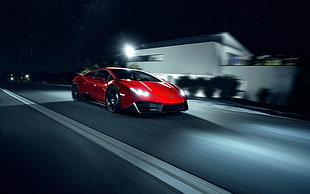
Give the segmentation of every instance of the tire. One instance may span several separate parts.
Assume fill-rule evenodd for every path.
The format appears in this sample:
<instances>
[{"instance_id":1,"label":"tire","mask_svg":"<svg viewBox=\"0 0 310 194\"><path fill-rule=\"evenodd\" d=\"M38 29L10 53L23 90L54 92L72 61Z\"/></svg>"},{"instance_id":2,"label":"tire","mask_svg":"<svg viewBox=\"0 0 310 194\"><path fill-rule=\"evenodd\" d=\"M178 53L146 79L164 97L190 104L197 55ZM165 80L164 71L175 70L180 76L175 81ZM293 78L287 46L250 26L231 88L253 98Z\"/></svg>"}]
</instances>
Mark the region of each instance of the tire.
<instances>
[{"instance_id":1,"label":"tire","mask_svg":"<svg viewBox=\"0 0 310 194\"><path fill-rule=\"evenodd\" d=\"M80 100L81 98L79 92L77 83L73 83L71 87L71 93L73 100Z\"/></svg>"},{"instance_id":2,"label":"tire","mask_svg":"<svg viewBox=\"0 0 310 194\"><path fill-rule=\"evenodd\" d=\"M117 113L120 112L120 107L121 101L118 89L114 86L111 86L108 90L106 96L106 105L109 111L113 113Z\"/></svg>"}]
</instances>

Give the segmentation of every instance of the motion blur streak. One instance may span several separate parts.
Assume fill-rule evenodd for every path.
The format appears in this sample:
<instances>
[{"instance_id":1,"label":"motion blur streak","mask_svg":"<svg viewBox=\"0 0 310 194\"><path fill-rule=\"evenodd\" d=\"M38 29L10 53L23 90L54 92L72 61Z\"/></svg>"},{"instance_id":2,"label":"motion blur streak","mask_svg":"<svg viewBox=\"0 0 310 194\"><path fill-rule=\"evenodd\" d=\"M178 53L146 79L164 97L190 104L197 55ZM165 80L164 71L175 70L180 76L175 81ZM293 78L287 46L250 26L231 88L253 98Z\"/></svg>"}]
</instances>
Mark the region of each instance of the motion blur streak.
<instances>
[{"instance_id":1,"label":"motion blur streak","mask_svg":"<svg viewBox=\"0 0 310 194\"><path fill-rule=\"evenodd\" d=\"M55 91L42 91L41 95L39 95L35 96L35 101L39 101L41 103L58 102L66 102L73 101L71 94L66 91L57 91L53 90ZM27 95L32 94L30 93L35 92L32 90L30 91L25 91L24 94ZM50 96L51 98L49 99L46 98L46 96ZM53 100L51 100L52 97Z\"/></svg>"},{"instance_id":2,"label":"motion blur streak","mask_svg":"<svg viewBox=\"0 0 310 194\"><path fill-rule=\"evenodd\" d=\"M193 141L199 141L209 147L213 147L214 149L223 151L236 156L240 158L246 158L248 157L255 158L257 162L268 163L274 167L287 169L291 171L298 171L303 172L305 171L310 172L310 157L299 154L294 150L285 149L271 144L254 142L250 140L246 141L243 139L227 135L219 136L209 135L202 133L195 132L197 134L188 134L190 137L196 139Z\"/></svg>"},{"instance_id":3,"label":"motion blur streak","mask_svg":"<svg viewBox=\"0 0 310 194\"><path fill-rule=\"evenodd\" d=\"M258 125L249 123L245 123L244 126L246 128L255 128L260 130L260 133L264 133L269 135L270 136L272 135L276 137L277 136L285 137L288 139L299 141L303 140L308 141L310 140L310 137L308 131L303 130L302 128L298 129L298 128L293 129L288 127L282 126L280 127L275 125L269 124L262 124ZM299 121L302 122L304 121Z\"/></svg>"},{"instance_id":4,"label":"motion blur streak","mask_svg":"<svg viewBox=\"0 0 310 194\"><path fill-rule=\"evenodd\" d=\"M79 134L95 143L119 156L134 165L169 185L173 187L181 192L188 193L230 193L214 185L195 176L173 166L154 157L134 148L115 139L99 132L67 117L44 107L11 92L5 89L0 89L5 93L20 101L36 110L54 120L58 122Z\"/></svg>"}]
</instances>

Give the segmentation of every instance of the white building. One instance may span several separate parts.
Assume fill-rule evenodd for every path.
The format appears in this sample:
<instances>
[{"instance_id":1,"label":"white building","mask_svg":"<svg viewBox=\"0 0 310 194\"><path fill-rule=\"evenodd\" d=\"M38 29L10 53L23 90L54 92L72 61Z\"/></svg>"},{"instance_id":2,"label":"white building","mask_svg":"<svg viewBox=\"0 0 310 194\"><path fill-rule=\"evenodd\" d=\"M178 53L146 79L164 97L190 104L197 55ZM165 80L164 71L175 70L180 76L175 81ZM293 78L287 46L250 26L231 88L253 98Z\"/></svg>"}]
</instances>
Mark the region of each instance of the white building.
<instances>
[{"instance_id":1,"label":"white building","mask_svg":"<svg viewBox=\"0 0 310 194\"><path fill-rule=\"evenodd\" d=\"M258 101L257 94L263 88L269 89L272 94L269 99L269 103L282 105L286 105L298 70L296 66L259 66L247 65L248 60L254 55L227 32L215 34L193 37L152 43L143 45L135 51L135 57L131 58L127 65L129 66L134 64L146 71L156 74L170 82L174 82L179 76L186 75L193 77L211 77L223 75L232 75L241 80L241 88L244 92L241 96L253 101Z\"/></svg>"}]
</instances>

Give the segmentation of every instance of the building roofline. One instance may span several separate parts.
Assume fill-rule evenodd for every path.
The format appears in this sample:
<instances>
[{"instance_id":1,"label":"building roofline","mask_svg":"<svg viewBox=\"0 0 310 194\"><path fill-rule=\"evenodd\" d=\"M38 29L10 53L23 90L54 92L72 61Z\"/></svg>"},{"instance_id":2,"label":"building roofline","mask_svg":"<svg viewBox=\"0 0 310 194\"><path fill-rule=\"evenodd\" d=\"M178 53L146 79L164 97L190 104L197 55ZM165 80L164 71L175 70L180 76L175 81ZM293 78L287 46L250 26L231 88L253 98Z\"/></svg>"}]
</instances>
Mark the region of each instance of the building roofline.
<instances>
[{"instance_id":1,"label":"building roofline","mask_svg":"<svg viewBox=\"0 0 310 194\"><path fill-rule=\"evenodd\" d=\"M161 41L150 43L143 44L138 47L137 49L146 49L162 47L175 46L180 45L191 44L209 42L216 42L226 46L228 46L238 50L242 50L247 51L248 55L253 56L253 54L247 49L230 34L231 33L225 32L220 32L222 33L217 33L213 34L196 36L169 40ZM232 42L229 43L227 40L230 39ZM234 42L233 43L233 44L230 43Z\"/></svg>"},{"instance_id":2,"label":"building roofline","mask_svg":"<svg viewBox=\"0 0 310 194\"><path fill-rule=\"evenodd\" d=\"M203 35L197 36L180 38L176 39L160 41L156 42L148 43L143 44L139 46L139 49L143 49L160 47L173 46L177 45L190 44L196 43L211 42L217 42L221 43L222 41L222 35L221 33L217 33L215 34Z\"/></svg>"}]
</instances>

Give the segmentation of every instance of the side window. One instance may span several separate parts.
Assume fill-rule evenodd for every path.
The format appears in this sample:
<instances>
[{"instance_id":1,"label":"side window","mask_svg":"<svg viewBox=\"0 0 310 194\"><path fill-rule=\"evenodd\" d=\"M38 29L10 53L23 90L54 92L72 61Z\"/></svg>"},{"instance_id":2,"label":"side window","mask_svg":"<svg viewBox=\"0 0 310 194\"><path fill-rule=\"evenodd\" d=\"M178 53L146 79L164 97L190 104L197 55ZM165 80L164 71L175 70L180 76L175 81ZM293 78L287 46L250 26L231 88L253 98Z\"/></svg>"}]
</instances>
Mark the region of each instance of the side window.
<instances>
[{"instance_id":1,"label":"side window","mask_svg":"<svg viewBox=\"0 0 310 194\"><path fill-rule=\"evenodd\" d=\"M105 74L103 70L97 70L99 71L95 71L93 75L93 78L105 78L106 80L106 78Z\"/></svg>"},{"instance_id":2,"label":"side window","mask_svg":"<svg viewBox=\"0 0 310 194\"><path fill-rule=\"evenodd\" d=\"M96 72L93 72L92 76L93 78L98 77L98 75L97 77L98 71L94 71Z\"/></svg>"},{"instance_id":3,"label":"side window","mask_svg":"<svg viewBox=\"0 0 310 194\"><path fill-rule=\"evenodd\" d=\"M114 79L112 75L108 72L106 70L107 74L107 81L110 81Z\"/></svg>"},{"instance_id":4,"label":"side window","mask_svg":"<svg viewBox=\"0 0 310 194\"><path fill-rule=\"evenodd\" d=\"M104 70L97 70L99 71L95 71L93 75L93 78L105 78L106 81L110 81L114 79L113 77L108 71Z\"/></svg>"}]
</instances>

